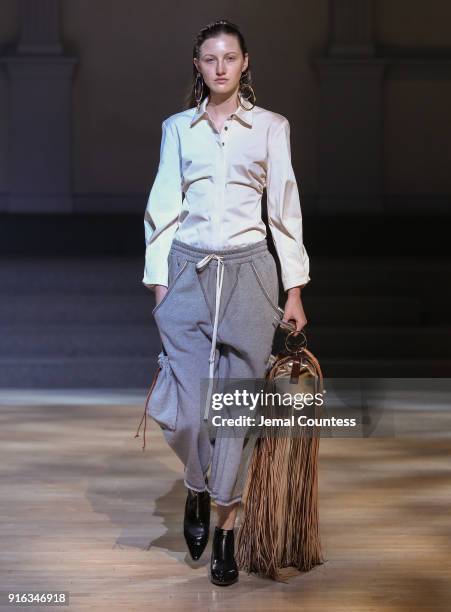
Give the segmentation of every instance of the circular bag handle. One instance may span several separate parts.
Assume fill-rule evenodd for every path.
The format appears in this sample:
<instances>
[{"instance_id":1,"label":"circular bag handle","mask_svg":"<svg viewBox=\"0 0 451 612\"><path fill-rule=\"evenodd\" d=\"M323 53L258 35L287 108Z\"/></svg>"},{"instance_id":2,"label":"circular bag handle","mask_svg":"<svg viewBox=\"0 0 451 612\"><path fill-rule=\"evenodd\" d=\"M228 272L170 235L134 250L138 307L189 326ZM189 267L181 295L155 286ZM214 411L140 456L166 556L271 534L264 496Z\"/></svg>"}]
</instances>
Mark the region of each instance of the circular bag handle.
<instances>
[{"instance_id":1,"label":"circular bag handle","mask_svg":"<svg viewBox=\"0 0 451 612\"><path fill-rule=\"evenodd\" d=\"M294 335L296 332L292 331L288 333L285 339L285 346L288 352L296 354L304 350L307 346L307 339L305 334L302 330L296 333L298 335Z\"/></svg>"}]
</instances>

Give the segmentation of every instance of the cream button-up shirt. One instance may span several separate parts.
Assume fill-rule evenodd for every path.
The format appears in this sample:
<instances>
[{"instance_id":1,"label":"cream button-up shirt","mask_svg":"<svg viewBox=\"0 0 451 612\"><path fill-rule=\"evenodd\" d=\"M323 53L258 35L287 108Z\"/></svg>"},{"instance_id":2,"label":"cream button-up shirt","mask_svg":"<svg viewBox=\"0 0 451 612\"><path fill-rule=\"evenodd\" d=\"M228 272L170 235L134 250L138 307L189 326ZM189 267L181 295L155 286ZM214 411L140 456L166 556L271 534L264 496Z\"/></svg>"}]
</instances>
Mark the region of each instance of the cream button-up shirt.
<instances>
[{"instance_id":1,"label":"cream button-up shirt","mask_svg":"<svg viewBox=\"0 0 451 612\"><path fill-rule=\"evenodd\" d=\"M220 132L206 109L208 95L200 105L172 115L163 121L159 168L149 195L144 217L145 241L146 246L143 284L149 288L159 285L168 286L168 254L174 237L189 244L210 249L228 249L262 240L266 235L266 227L261 215L261 198L266 187L268 222L280 264L284 290L309 283L309 258L303 243L303 228L299 192L291 161L289 122L284 116L257 106L249 109L249 102L241 97L242 104L227 118Z\"/></svg>"}]
</instances>

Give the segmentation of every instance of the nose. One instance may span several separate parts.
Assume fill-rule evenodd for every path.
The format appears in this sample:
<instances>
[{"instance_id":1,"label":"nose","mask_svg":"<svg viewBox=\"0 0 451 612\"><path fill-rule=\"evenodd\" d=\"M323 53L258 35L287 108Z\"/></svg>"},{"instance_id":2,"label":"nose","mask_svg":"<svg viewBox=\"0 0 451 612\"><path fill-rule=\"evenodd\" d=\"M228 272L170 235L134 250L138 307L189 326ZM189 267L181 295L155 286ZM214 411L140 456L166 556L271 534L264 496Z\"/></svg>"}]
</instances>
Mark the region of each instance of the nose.
<instances>
[{"instance_id":1,"label":"nose","mask_svg":"<svg viewBox=\"0 0 451 612\"><path fill-rule=\"evenodd\" d=\"M220 62L219 61L217 65L217 69L216 71L218 76L221 76L225 74L225 72L224 65Z\"/></svg>"}]
</instances>

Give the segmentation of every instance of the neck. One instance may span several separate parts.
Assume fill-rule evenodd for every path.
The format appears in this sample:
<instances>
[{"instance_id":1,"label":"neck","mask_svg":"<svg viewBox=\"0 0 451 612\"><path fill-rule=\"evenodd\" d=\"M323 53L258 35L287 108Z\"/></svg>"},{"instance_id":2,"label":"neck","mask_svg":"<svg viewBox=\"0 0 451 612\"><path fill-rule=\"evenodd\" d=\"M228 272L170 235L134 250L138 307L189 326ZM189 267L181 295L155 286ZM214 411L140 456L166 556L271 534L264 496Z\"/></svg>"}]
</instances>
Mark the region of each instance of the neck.
<instances>
[{"instance_id":1,"label":"neck","mask_svg":"<svg viewBox=\"0 0 451 612\"><path fill-rule=\"evenodd\" d=\"M238 93L238 89L231 94L216 94L210 91L209 98L206 108L214 109L214 112L222 113L226 114L230 114L236 111L240 103Z\"/></svg>"}]
</instances>

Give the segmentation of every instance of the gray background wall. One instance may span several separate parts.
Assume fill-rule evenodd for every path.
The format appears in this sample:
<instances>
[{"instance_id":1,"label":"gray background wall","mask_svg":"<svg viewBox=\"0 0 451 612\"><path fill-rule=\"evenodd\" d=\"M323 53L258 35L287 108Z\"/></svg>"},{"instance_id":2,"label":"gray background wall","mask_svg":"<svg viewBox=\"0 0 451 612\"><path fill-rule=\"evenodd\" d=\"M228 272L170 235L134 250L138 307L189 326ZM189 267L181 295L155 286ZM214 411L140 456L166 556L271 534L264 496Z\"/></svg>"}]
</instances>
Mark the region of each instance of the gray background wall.
<instances>
[{"instance_id":1,"label":"gray background wall","mask_svg":"<svg viewBox=\"0 0 451 612\"><path fill-rule=\"evenodd\" d=\"M239 23L248 41L258 104L286 115L291 122L293 161L307 206L319 189L318 153L319 107L319 81L314 59L327 51L330 14L327 0L301 0L218 2L200 0L194 4L170 0L163 2L108 0L61 0L60 29L65 52L78 58L72 82L72 188L74 193L87 196L113 194L117 196L142 195L150 188L158 160L161 118L181 109L182 96L190 80L192 39L198 29L211 20L223 16ZM451 194L450 152L451 132L451 69L447 78L435 77L431 69L418 73L411 79L386 79L383 88L383 186L386 194ZM376 0L373 4L373 34L376 45L386 46L422 48L451 45L451 4L446 0L433 0L427 3L420 0ZM8 104L6 71L0 72L0 193L8 193ZM0 8L0 46L14 43L19 37L19 12L16 0L2 0ZM143 200L125 199L115 204L119 209L140 212ZM84 206L99 207L89 197Z\"/></svg>"}]
</instances>

